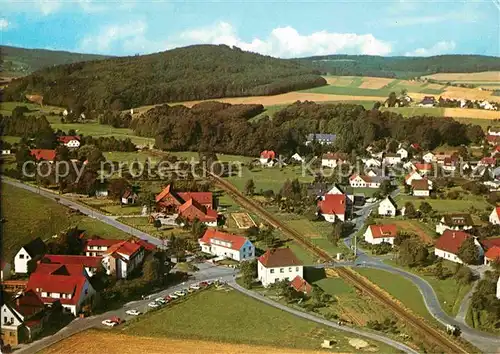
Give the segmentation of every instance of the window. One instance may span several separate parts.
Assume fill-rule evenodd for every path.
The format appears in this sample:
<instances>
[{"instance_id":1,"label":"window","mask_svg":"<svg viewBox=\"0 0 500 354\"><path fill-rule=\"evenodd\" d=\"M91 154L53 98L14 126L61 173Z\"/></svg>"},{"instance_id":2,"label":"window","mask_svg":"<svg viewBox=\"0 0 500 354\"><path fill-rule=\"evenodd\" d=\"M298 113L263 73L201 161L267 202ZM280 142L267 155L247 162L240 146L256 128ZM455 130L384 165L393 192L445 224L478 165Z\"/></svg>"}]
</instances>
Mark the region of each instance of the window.
<instances>
[{"instance_id":1,"label":"window","mask_svg":"<svg viewBox=\"0 0 500 354\"><path fill-rule=\"evenodd\" d=\"M20 255L19 256L20 259L24 259L24 255L22 254Z\"/></svg>"},{"instance_id":2,"label":"window","mask_svg":"<svg viewBox=\"0 0 500 354\"><path fill-rule=\"evenodd\" d=\"M292 272L292 267L289 267L288 271L291 272Z\"/></svg>"},{"instance_id":3,"label":"window","mask_svg":"<svg viewBox=\"0 0 500 354\"><path fill-rule=\"evenodd\" d=\"M7 317L5 315L4 317L4 323L7 323L8 321Z\"/></svg>"},{"instance_id":4,"label":"window","mask_svg":"<svg viewBox=\"0 0 500 354\"><path fill-rule=\"evenodd\" d=\"M270 269L270 273L273 274L274 273L274 269Z\"/></svg>"},{"instance_id":5,"label":"window","mask_svg":"<svg viewBox=\"0 0 500 354\"><path fill-rule=\"evenodd\" d=\"M296 267L296 271L298 272L299 271L299 267Z\"/></svg>"},{"instance_id":6,"label":"window","mask_svg":"<svg viewBox=\"0 0 500 354\"><path fill-rule=\"evenodd\" d=\"M284 273L284 268L280 268L280 273Z\"/></svg>"}]
</instances>

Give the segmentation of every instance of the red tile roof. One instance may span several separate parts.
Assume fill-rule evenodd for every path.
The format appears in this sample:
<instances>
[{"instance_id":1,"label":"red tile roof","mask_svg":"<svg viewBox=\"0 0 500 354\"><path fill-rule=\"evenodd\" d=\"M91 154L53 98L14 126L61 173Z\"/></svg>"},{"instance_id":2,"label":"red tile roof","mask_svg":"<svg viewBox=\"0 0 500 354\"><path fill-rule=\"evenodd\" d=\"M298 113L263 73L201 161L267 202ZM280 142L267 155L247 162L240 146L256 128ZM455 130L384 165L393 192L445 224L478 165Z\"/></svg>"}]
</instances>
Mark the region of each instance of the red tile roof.
<instances>
[{"instance_id":1,"label":"red tile roof","mask_svg":"<svg viewBox=\"0 0 500 354\"><path fill-rule=\"evenodd\" d=\"M213 197L211 192L177 192L178 196L184 200L182 201L187 201L190 199L192 199L199 203L203 205L210 205L211 207L212 203Z\"/></svg>"},{"instance_id":2,"label":"red tile roof","mask_svg":"<svg viewBox=\"0 0 500 354\"><path fill-rule=\"evenodd\" d=\"M46 263L38 263L34 273L33 274L59 275L69 275L71 276L76 275L80 275L84 274L84 266L81 264L68 264Z\"/></svg>"},{"instance_id":3,"label":"red tile roof","mask_svg":"<svg viewBox=\"0 0 500 354\"><path fill-rule=\"evenodd\" d=\"M64 144L66 144L71 141L75 140L80 141L80 137L78 136L59 136L58 139L58 141Z\"/></svg>"},{"instance_id":4,"label":"red tile roof","mask_svg":"<svg viewBox=\"0 0 500 354\"><path fill-rule=\"evenodd\" d=\"M86 248L90 246L104 246L109 247L115 244L122 242L124 240L114 240L108 239L97 238L93 239L90 239L85 242Z\"/></svg>"},{"instance_id":5,"label":"red tile roof","mask_svg":"<svg viewBox=\"0 0 500 354\"><path fill-rule=\"evenodd\" d=\"M489 133L486 137L486 140L489 142L499 142L500 140L500 136L495 135L491 135Z\"/></svg>"},{"instance_id":6,"label":"red tile roof","mask_svg":"<svg viewBox=\"0 0 500 354\"><path fill-rule=\"evenodd\" d=\"M500 246L494 246L490 248L489 248L485 254L484 257L491 260L500 259Z\"/></svg>"},{"instance_id":7,"label":"red tile roof","mask_svg":"<svg viewBox=\"0 0 500 354\"><path fill-rule=\"evenodd\" d=\"M179 215L185 217L191 221L197 218L203 222L212 222L217 220L218 213L213 209L207 208L199 203L193 199L190 199L178 208ZM194 217L189 213L189 209L193 211Z\"/></svg>"},{"instance_id":8,"label":"red tile roof","mask_svg":"<svg viewBox=\"0 0 500 354\"><path fill-rule=\"evenodd\" d=\"M322 155L322 159L327 160L338 160L345 161L347 158L348 157L344 154L336 152L337 153L327 153Z\"/></svg>"},{"instance_id":9,"label":"red tile roof","mask_svg":"<svg viewBox=\"0 0 500 354\"><path fill-rule=\"evenodd\" d=\"M31 149L30 152L31 155L34 156L37 161L42 159L48 161L54 161L56 156L56 152L55 150L45 149Z\"/></svg>"},{"instance_id":10,"label":"red tile roof","mask_svg":"<svg viewBox=\"0 0 500 354\"><path fill-rule=\"evenodd\" d=\"M362 175L354 174L348 179L351 181L357 178L358 177L360 177L363 181L367 183L371 183L372 182L372 178L371 177L367 175Z\"/></svg>"},{"instance_id":11,"label":"red tile roof","mask_svg":"<svg viewBox=\"0 0 500 354\"><path fill-rule=\"evenodd\" d=\"M52 264L56 263L61 264L75 264L82 265L86 267L98 268L102 261L102 257L94 256L90 256L68 255L45 255L42 260L48 260Z\"/></svg>"},{"instance_id":12,"label":"red tile roof","mask_svg":"<svg viewBox=\"0 0 500 354\"><path fill-rule=\"evenodd\" d=\"M22 294L18 297L13 299L13 305L14 309L18 312L24 317L29 317L34 315L43 310L44 310L45 306L43 302L37 294L37 293L32 290L27 290Z\"/></svg>"},{"instance_id":13,"label":"red tile roof","mask_svg":"<svg viewBox=\"0 0 500 354\"><path fill-rule=\"evenodd\" d=\"M134 239L130 241L133 243L135 243L143 247L145 250L150 251L154 251L157 247L157 246L151 243L146 240L140 239Z\"/></svg>"},{"instance_id":14,"label":"red tile roof","mask_svg":"<svg viewBox=\"0 0 500 354\"><path fill-rule=\"evenodd\" d=\"M301 292L307 294L311 293L312 289L312 287L308 282L298 275L290 282L290 286L296 290L297 292Z\"/></svg>"},{"instance_id":15,"label":"red tile roof","mask_svg":"<svg viewBox=\"0 0 500 354\"><path fill-rule=\"evenodd\" d=\"M397 226L393 224L384 224L382 225L370 225L369 227L371 231L373 239L374 238L379 238L396 237L397 233Z\"/></svg>"},{"instance_id":16,"label":"red tile roof","mask_svg":"<svg viewBox=\"0 0 500 354\"><path fill-rule=\"evenodd\" d=\"M483 245L484 249L488 249L495 246L500 247L500 237L495 238L485 239L479 242Z\"/></svg>"},{"instance_id":17,"label":"red tile roof","mask_svg":"<svg viewBox=\"0 0 500 354\"><path fill-rule=\"evenodd\" d=\"M199 241L208 244L212 243L212 240L219 240L230 243L231 245L225 248L230 248L234 250L240 250L248 239L245 237L238 235L223 232L213 229L207 229L204 234L202 238L199 239ZM225 246L220 245L223 247Z\"/></svg>"},{"instance_id":18,"label":"red tile roof","mask_svg":"<svg viewBox=\"0 0 500 354\"><path fill-rule=\"evenodd\" d=\"M435 248L457 255L461 244L468 238L473 236L465 232L461 231L455 231L448 229L444 231L441 237L437 240L435 244Z\"/></svg>"},{"instance_id":19,"label":"red tile roof","mask_svg":"<svg viewBox=\"0 0 500 354\"><path fill-rule=\"evenodd\" d=\"M263 255L258 258L259 262L268 268L271 267L300 266L303 263L297 258L291 249L287 248L278 248L276 249L267 250Z\"/></svg>"},{"instance_id":20,"label":"red tile roof","mask_svg":"<svg viewBox=\"0 0 500 354\"><path fill-rule=\"evenodd\" d=\"M171 193L172 189L171 185L169 183L155 198L156 202L157 202L161 201L164 197Z\"/></svg>"},{"instance_id":21,"label":"red tile roof","mask_svg":"<svg viewBox=\"0 0 500 354\"><path fill-rule=\"evenodd\" d=\"M430 190L430 184L428 180L426 179L421 179L419 180L412 180L412 181L411 185L414 190L421 191L426 191Z\"/></svg>"},{"instance_id":22,"label":"red tile roof","mask_svg":"<svg viewBox=\"0 0 500 354\"><path fill-rule=\"evenodd\" d=\"M428 163L417 163L414 165L417 170L422 171L428 171L432 170L432 164Z\"/></svg>"},{"instance_id":23,"label":"red tile roof","mask_svg":"<svg viewBox=\"0 0 500 354\"><path fill-rule=\"evenodd\" d=\"M41 298L44 303L51 303L59 300L63 304L74 305L79 301L81 293L86 282L87 282L87 278L83 275L74 275L70 276L60 275L53 275L37 273L32 273L27 284L27 288L36 292ZM71 294L71 299L43 297L41 295L42 292L58 293Z\"/></svg>"},{"instance_id":24,"label":"red tile roof","mask_svg":"<svg viewBox=\"0 0 500 354\"><path fill-rule=\"evenodd\" d=\"M265 150L261 152L260 157L260 158L271 159L275 159L276 157L276 155L274 151L272 150Z\"/></svg>"},{"instance_id":25,"label":"red tile roof","mask_svg":"<svg viewBox=\"0 0 500 354\"><path fill-rule=\"evenodd\" d=\"M116 252L116 253L129 256L129 257L133 255L138 252L141 248L141 245L132 242L126 241L122 241L122 242L115 244L108 248L108 249L105 254L112 254Z\"/></svg>"},{"instance_id":26,"label":"red tile roof","mask_svg":"<svg viewBox=\"0 0 500 354\"><path fill-rule=\"evenodd\" d=\"M343 194L327 194L324 196L324 200L318 200L318 206L321 214L331 215L335 214L336 215L344 215L346 210L346 196Z\"/></svg>"}]
</instances>

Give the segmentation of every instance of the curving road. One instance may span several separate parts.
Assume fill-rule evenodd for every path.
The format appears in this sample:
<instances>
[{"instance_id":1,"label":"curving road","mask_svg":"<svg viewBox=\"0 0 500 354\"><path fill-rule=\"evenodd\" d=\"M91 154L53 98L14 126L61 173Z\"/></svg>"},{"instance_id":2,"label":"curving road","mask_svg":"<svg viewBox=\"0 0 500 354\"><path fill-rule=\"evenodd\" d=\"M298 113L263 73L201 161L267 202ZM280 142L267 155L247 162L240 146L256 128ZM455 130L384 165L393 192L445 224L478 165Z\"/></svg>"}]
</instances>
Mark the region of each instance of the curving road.
<instances>
[{"instance_id":1,"label":"curving road","mask_svg":"<svg viewBox=\"0 0 500 354\"><path fill-rule=\"evenodd\" d=\"M500 337L477 330L468 326L465 322L465 316L472 292L468 293L456 318L451 317L445 312L442 309L437 296L431 285L424 279L414 274L399 268L383 263L380 258L376 258L367 254L358 248L356 253L356 261L352 266L362 266L379 269L402 276L408 279L417 286L423 298L428 311L436 320L444 325L449 324L459 326L462 332L462 337L474 345L485 353L496 353L500 352ZM354 231L348 238L344 239L345 245L351 249L352 239L355 233L362 228L369 214L378 203L376 203L363 208L358 212L358 216L354 221L356 226Z\"/></svg>"},{"instance_id":2,"label":"curving road","mask_svg":"<svg viewBox=\"0 0 500 354\"><path fill-rule=\"evenodd\" d=\"M351 327L341 326L336 323L318 317L311 314L296 310L281 304L254 292L246 289L242 287L232 280L228 285L241 292L255 299L274 307L290 313L296 316L304 318L308 320L334 328L338 330L349 332L361 336L385 343L395 348L408 353L417 354L418 352L403 344L389 338L374 333L362 331Z\"/></svg>"},{"instance_id":3,"label":"curving road","mask_svg":"<svg viewBox=\"0 0 500 354\"><path fill-rule=\"evenodd\" d=\"M89 208L53 192L40 188L35 187L18 181L2 177L2 182L40 195L47 198L55 201L74 210L77 210L90 217L98 220L125 232L161 247L165 245L163 240L158 239L151 235L134 228L128 225L126 225L118 221L114 218L101 213Z\"/></svg>"}]
</instances>

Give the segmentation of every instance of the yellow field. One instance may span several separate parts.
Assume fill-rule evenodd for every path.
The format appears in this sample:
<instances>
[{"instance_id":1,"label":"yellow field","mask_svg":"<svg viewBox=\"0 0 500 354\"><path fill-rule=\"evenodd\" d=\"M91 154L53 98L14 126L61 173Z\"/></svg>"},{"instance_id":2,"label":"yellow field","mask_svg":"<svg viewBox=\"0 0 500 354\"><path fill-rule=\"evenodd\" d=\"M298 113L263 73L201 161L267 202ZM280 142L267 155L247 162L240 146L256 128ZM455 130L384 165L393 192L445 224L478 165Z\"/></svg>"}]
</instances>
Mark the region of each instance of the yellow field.
<instances>
[{"instance_id":1,"label":"yellow field","mask_svg":"<svg viewBox=\"0 0 500 354\"><path fill-rule=\"evenodd\" d=\"M485 91L477 89L473 89L449 86L441 96L445 98L453 98L460 99L462 98L472 100L486 100L500 102L500 96L492 96L493 92L491 91Z\"/></svg>"},{"instance_id":2,"label":"yellow field","mask_svg":"<svg viewBox=\"0 0 500 354\"><path fill-rule=\"evenodd\" d=\"M486 82L484 81L500 82L500 71L486 71L488 72L466 73L441 73L425 76L423 77L426 78L442 81L479 81Z\"/></svg>"},{"instance_id":3,"label":"yellow field","mask_svg":"<svg viewBox=\"0 0 500 354\"><path fill-rule=\"evenodd\" d=\"M237 344L182 339L157 338L130 336L119 334L115 332L105 331L88 330L72 336L51 346L42 352L44 354L70 354L82 352L84 347L84 354L99 354L103 353L112 354L132 354L141 353L156 354L171 353L180 354L203 353L225 353L238 354L255 353L298 354L302 353L307 354L315 354L326 353L322 351L297 350L288 348L284 349L274 347Z\"/></svg>"},{"instance_id":4,"label":"yellow field","mask_svg":"<svg viewBox=\"0 0 500 354\"><path fill-rule=\"evenodd\" d=\"M359 87L359 88L370 89L380 89L392 82L394 81L394 79L384 78L369 77L365 77L363 78L363 82Z\"/></svg>"},{"instance_id":5,"label":"yellow field","mask_svg":"<svg viewBox=\"0 0 500 354\"><path fill-rule=\"evenodd\" d=\"M492 111L477 109L472 109L450 108L445 108L444 113L444 117L463 118L472 118L492 120L496 119L500 119L500 111Z\"/></svg>"},{"instance_id":6,"label":"yellow field","mask_svg":"<svg viewBox=\"0 0 500 354\"><path fill-rule=\"evenodd\" d=\"M429 84L425 87L431 89L436 89L438 90L443 89L444 86L439 84Z\"/></svg>"}]
</instances>

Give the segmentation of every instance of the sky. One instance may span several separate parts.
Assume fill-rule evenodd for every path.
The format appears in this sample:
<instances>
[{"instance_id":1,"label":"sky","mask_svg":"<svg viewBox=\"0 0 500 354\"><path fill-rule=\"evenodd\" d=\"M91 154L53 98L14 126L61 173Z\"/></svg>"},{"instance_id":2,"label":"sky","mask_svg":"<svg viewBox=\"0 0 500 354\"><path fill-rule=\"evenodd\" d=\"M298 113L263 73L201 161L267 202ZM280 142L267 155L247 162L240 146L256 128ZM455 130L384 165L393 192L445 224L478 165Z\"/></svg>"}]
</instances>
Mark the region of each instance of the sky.
<instances>
[{"instance_id":1,"label":"sky","mask_svg":"<svg viewBox=\"0 0 500 354\"><path fill-rule=\"evenodd\" d=\"M4 45L123 56L152 53L193 44L224 44L263 54L286 58L333 54L364 54L388 56L427 56L445 54L478 54L500 56L500 0L293 0L121 0L0 0L0 42Z\"/></svg>"}]
</instances>

